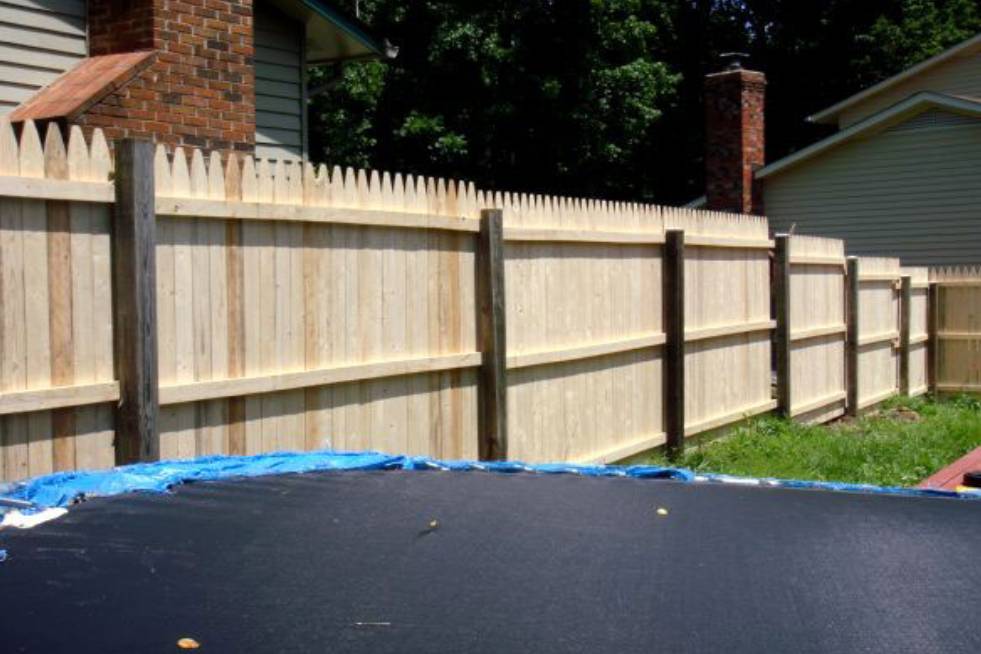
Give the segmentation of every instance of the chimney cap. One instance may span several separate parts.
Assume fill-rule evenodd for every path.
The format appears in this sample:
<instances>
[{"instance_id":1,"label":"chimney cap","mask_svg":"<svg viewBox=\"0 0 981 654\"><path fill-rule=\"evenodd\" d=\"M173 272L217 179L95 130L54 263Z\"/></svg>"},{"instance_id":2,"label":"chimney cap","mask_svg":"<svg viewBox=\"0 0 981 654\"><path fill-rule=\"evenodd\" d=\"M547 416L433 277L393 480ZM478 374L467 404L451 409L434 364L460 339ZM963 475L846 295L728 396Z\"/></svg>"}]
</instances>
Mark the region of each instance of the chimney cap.
<instances>
[{"instance_id":1,"label":"chimney cap","mask_svg":"<svg viewBox=\"0 0 981 654\"><path fill-rule=\"evenodd\" d=\"M727 52L719 55L719 58L726 62L726 70L732 71L741 70L743 69L743 60L748 59L749 55L748 53L738 52Z\"/></svg>"}]
</instances>

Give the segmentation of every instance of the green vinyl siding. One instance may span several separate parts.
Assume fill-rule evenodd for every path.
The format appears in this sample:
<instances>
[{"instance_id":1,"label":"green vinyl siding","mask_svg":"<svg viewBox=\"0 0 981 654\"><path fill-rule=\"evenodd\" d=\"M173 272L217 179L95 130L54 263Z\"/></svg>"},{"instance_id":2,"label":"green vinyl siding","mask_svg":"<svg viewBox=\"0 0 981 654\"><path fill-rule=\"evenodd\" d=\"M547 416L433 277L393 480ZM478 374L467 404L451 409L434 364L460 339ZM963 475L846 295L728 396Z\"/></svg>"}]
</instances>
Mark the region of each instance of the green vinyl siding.
<instances>
[{"instance_id":1,"label":"green vinyl siding","mask_svg":"<svg viewBox=\"0 0 981 654\"><path fill-rule=\"evenodd\" d=\"M303 157L305 150L305 97L303 69L303 52L305 33L303 26L273 8L259 3L255 10L256 138L256 157L272 159L298 159Z\"/></svg>"},{"instance_id":2,"label":"green vinyl siding","mask_svg":"<svg viewBox=\"0 0 981 654\"><path fill-rule=\"evenodd\" d=\"M917 74L844 110L839 117L839 128L843 129L885 109L919 92L928 91L949 95L981 99L981 49L975 48L973 52L969 51Z\"/></svg>"},{"instance_id":3,"label":"green vinyl siding","mask_svg":"<svg viewBox=\"0 0 981 654\"><path fill-rule=\"evenodd\" d=\"M765 208L773 230L842 238L850 254L899 256L907 265L932 265L981 262L981 120L933 109L876 134L841 145L813 159L770 176L763 181Z\"/></svg>"},{"instance_id":4,"label":"green vinyl siding","mask_svg":"<svg viewBox=\"0 0 981 654\"><path fill-rule=\"evenodd\" d=\"M85 0L0 0L0 114L7 113L83 59L87 54L86 5Z\"/></svg>"}]
</instances>

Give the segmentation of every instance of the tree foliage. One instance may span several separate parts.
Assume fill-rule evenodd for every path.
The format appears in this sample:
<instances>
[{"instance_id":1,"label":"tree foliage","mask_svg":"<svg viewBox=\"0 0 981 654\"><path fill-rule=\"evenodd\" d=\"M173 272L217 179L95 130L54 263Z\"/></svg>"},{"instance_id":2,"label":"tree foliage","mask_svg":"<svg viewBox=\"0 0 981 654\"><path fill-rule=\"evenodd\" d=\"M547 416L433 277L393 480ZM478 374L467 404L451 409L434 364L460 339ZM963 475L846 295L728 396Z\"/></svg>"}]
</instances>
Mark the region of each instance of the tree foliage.
<instances>
[{"instance_id":1,"label":"tree foliage","mask_svg":"<svg viewBox=\"0 0 981 654\"><path fill-rule=\"evenodd\" d=\"M310 105L312 157L326 162L470 179L488 188L678 202L701 194L703 138L702 77L719 68L718 54L732 50L749 52L751 65L768 75L767 120L768 159L773 160L822 136L822 130L803 121L806 116L980 31L981 11L974 0L360 0L361 17L401 49L395 61L352 62L311 71L310 87L319 90Z\"/></svg>"}]
</instances>

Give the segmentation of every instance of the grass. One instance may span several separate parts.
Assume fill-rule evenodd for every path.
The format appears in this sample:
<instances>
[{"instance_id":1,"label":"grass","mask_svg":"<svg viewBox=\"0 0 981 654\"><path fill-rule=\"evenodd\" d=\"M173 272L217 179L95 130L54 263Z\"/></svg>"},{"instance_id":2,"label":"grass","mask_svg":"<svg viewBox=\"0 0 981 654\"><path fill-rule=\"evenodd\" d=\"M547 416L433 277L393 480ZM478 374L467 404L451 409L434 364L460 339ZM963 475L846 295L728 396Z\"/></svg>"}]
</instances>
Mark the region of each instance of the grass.
<instances>
[{"instance_id":1,"label":"grass","mask_svg":"<svg viewBox=\"0 0 981 654\"><path fill-rule=\"evenodd\" d=\"M951 398L897 398L888 402L874 414L852 420L843 420L828 425L810 426L772 417L749 420L723 438L703 443L689 443L685 453L674 465L701 471L747 476L863 483L891 486L911 486L975 448L981 446L981 400L967 395ZM645 462L668 466L662 452L645 457Z\"/></svg>"}]
</instances>

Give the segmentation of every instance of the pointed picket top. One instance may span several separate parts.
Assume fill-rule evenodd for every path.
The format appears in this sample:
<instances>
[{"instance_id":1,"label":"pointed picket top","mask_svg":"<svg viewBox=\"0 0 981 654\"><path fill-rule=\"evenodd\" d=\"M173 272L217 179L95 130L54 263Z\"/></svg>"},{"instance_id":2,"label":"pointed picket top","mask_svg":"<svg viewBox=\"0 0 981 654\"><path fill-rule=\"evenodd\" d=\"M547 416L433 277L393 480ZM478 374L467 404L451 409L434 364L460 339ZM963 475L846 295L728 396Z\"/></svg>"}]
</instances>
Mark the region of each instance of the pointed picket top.
<instances>
[{"instance_id":1,"label":"pointed picket top","mask_svg":"<svg viewBox=\"0 0 981 654\"><path fill-rule=\"evenodd\" d=\"M479 208L477 204L476 185L471 181L466 183L466 216L470 218L475 218L479 217Z\"/></svg>"},{"instance_id":2,"label":"pointed picket top","mask_svg":"<svg viewBox=\"0 0 981 654\"><path fill-rule=\"evenodd\" d=\"M191 197L191 190L190 173L188 167L187 159L184 150L179 146L174 149L172 160L171 189L173 197Z\"/></svg>"},{"instance_id":3,"label":"pointed picket top","mask_svg":"<svg viewBox=\"0 0 981 654\"><path fill-rule=\"evenodd\" d=\"M355 200L355 206L362 208L370 208L370 190L368 176L364 169L358 169L356 173Z\"/></svg>"},{"instance_id":4,"label":"pointed picket top","mask_svg":"<svg viewBox=\"0 0 981 654\"><path fill-rule=\"evenodd\" d=\"M524 193L513 195L512 201L515 213L519 218L522 223L533 223L537 222L538 214L534 205L535 201L534 197Z\"/></svg>"},{"instance_id":5,"label":"pointed picket top","mask_svg":"<svg viewBox=\"0 0 981 654\"><path fill-rule=\"evenodd\" d=\"M44 153L38 132L33 120L26 120L22 128L20 143L20 175L26 177L44 177Z\"/></svg>"},{"instance_id":6,"label":"pointed picket top","mask_svg":"<svg viewBox=\"0 0 981 654\"><path fill-rule=\"evenodd\" d=\"M70 127L67 148L68 178L72 180L85 181L90 180L89 152L87 144L80 126L74 125Z\"/></svg>"},{"instance_id":7,"label":"pointed picket top","mask_svg":"<svg viewBox=\"0 0 981 654\"><path fill-rule=\"evenodd\" d=\"M104 133L100 128L96 128L92 133L89 149L89 172L90 178L94 181L106 182L110 180L114 169L113 159L107 142Z\"/></svg>"},{"instance_id":8,"label":"pointed picket top","mask_svg":"<svg viewBox=\"0 0 981 654\"><path fill-rule=\"evenodd\" d=\"M269 203L274 201L274 186L272 169L269 160L263 158L258 161L257 169L257 201Z\"/></svg>"},{"instance_id":9,"label":"pointed picket top","mask_svg":"<svg viewBox=\"0 0 981 654\"><path fill-rule=\"evenodd\" d=\"M314 166L309 162L305 160L302 164L302 204L306 206L317 206L317 195L316 172Z\"/></svg>"},{"instance_id":10,"label":"pointed picket top","mask_svg":"<svg viewBox=\"0 0 981 654\"><path fill-rule=\"evenodd\" d=\"M207 165L207 178L208 198L212 200L225 200L225 187L223 167L220 154L216 151L212 151L208 156Z\"/></svg>"},{"instance_id":11,"label":"pointed picket top","mask_svg":"<svg viewBox=\"0 0 981 654\"><path fill-rule=\"evenodd\" d=\"M164 144L158 144L155 149L154 162L155 194L162 196L169 196L172 194L171 183L171 168ZM69 148L71 151L71 139Z\"/></svg>"},{"instance_id":12,"label":"pointed picket top","mask_svg":"<svg viewBox=\"0 0 981 654\"><path fill-rule=\"evenodd\" d=\"M414 203L411 211L423 213L429 211L429 201L426 186L425 178L422 176L417 176L413 185L414 191Z\"/></svg>"},{"instance_id":13,"label":"pointed picket top","mask_svg":"<svg viewBox=\"0 0 981 654\"><path fill-rule=\"evenodd\" d=\"M64 141L57 123L53 121L48 123L46 131L43 149L44 159L44 176L49 179L67 180L69 177L67 155Z\"/></svg>"},{"instance_id":14,"label":"pointed picket top","mask_svg":"<svg viewBox=\"0 0 981 654\"><path fill-rule=\"evenodd\" d=\"M457 195L457 189L455 181L451 179L445 182L445 197L444 214L450 216L456 216L460 215L460 212Z\"/></svg>"},{"instance_id":15,"label":"pointed picket top","mask_svg":"<svg viewBox=\"0 0 981 654\"><path fill-rule=\"evenodd\" d=\"M236 153L232 152L227 156L223 178L224 184L223 192L225 201L236 202L241 201L242 195L242 182L241 171Z\"/></svg>"},{"instance_id":16,"label":"pointed picket top","mask_svg":"<svg viewBox=\"0 0 981 654\"><path fill-rule=\"evenodd\" d=\"M416 179L412 174L405 175L404 184L403 209L407 212L416 212L418 208L417 184Z\"/></svg>"},{"instance_id":17,"label":"pointed picket top","mask_svg":"<svg viewBox=\"0 0 981 654\"><path fill-rule=\"evenodd\" d=\"M357 183L355 170L349 166L344 169L342 184L342 194L341 198L342 206L349 207L353 207L357 206Z\"/></svg>"},{"instance_id":18,"label":"pointed picket top","mask_svg":"<svg viewBox=\"0 0 981 654\"><path fill-rule=\"evenodd\" d=\"M0 175L14 176L19 175L19 147L11 124L8 117L4 116L0 118Z\"/></svg>"},{"instance_id":19,"label":"pointed picket top","mask_svg":"<svg viewBox=\"0 0 981 654\"><path fill-rule=\"evenodd\" d=\"M259 201L259 196L257 174L254 160L252 156L247 154L243 158L241 169L241 198L243 202L248 202L253 203Z\"/></svg>"},{"instance_id":20,"label":"pointed picket top","mask_svg":"<svg viewBox=\"0 0 981 654\"><path fill-rule=\"evenodd\" d=\"M344 206L345 193L344 190L344 172L340 166L336 165L332 167L330 176L328 182L328 187L327 194L332 206Z\"/></svg>"},{"instance_id":21,"label":"pointed picket top","mask_svg":"<svg viewBox=\"0 0 981 654\"><path fill-rule=\"evenodd\" d=\"M194 148L191 153L190 176L190 186L191 196L197 198L207 198L209 195L209 187L208 172L203 153L199 148Z\"/></svg>"},{"instance_id":22,"label":"pointed picket top","mask_svg":"<svg viewBox=\"0 0 981 654\"><path fill-rule=\"evenodd\" d=\"M383 171L381 174L380 186L381 192L381 198L380 207L388 212L396 209L394 201L394 194L391 177L387 171Z\"/></svg>"},{"instance_id":23,"label":"pointed picket top","mask_svg":"<svg viewBox=\"0 0 981 654\"><path fill-rule=\"evenodd\" d=\"M392 180L392 208L397 211L404 211L406 199L405 186L403 178L400 173L394 173Z\"/></svg>"},{"instance_id":24,"label":"pointed picket top","mask_svg":"<svg viewBox=\"0 0 981 654\"><path fill-rule=\"evenodd\" d=\"M287 196L289 204L302 205L304 200L303 179L303 168L301 162L286 162L287 186Z\"/></svg>"},{"instance_id":25,"label":"pointed picket top","mask_svg":"<svg viewBox=\"0 0 981 654\"><path fill-rule=\"evenodd\" d=\"M554 225L554 218L550 209L550 204L551 196L539 194L533 194L528 197L529 206L529 210L536 221L543 225Z\"/></svg>"},{"instance_id":26,"label":"pointed picket top","mask_svg":"<svg viewBox=\"0 0 981 654\"><path fill-rule=\"evenodd\" d=\"M367 179L367 183L366 194L364 198L365 204L361 205L365 208L380 208L382 201L383 191L381 187L381 182L379 173L375 170L365 171L365 175Z\"/></svg>"},{"instance_id":27,"label":"pointed picket top","mask_svg":"<svg viewBox=\"0 0 981 654\"><path fill-rule=\"evenodd\" d=\"M355 169L355 183L353 189L353 198L354 206L361 208L367 208L369 205L369 182L367 172L363 169Z\"/></svg>"},{"instance_id":28,"label":"pointed picket top","mask_svg":"<svg viewBox=\"0 0 981 654\"><path fill-rule=\"evenodd\" d=\"M278 158L273 166L273 179L274 201L277 204L291 204L290 194L289 173L287 162Z\"/></svg>"},{"instance_id":29,"label":"pointed picket top","mask_svg":"<svg viewBox=\"0 0 981 654\"><path fill-rule=\"evenodd\" d=\"M330 205L330 177L328 168L325 164L321 164L316 167L314 175L314 184L312 198L313 205L322 207Z\"/></svg>"}]
</instances>

